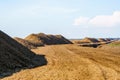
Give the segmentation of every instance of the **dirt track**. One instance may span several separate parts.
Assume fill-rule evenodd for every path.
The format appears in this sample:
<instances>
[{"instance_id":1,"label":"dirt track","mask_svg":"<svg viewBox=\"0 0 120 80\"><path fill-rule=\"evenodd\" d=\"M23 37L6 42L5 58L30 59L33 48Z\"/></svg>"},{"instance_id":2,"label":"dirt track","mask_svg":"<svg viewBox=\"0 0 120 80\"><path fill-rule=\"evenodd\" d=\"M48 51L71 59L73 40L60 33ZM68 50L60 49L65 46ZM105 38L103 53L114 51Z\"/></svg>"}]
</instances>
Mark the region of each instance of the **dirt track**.
<instances>
[{"instance_id":1,"label":"dirt track","mask_svg":"<svg viewBox=\"0 0 120 80\"><path fill-rule=\"evenodd\" d=\"M39 67L32 69L23 70L9 77L7 77L1 80L120 80L120 53L115 52L117 53L117 54L103 50L95 48L90 48L80 47L76 45L70 44L72 45L57 45L42 47L38 47L40 48L31 50L38 54L42 54L46 55L46 58L48 62L48 64L44 66L40 67Z\"/></svg>"}]
</instances>

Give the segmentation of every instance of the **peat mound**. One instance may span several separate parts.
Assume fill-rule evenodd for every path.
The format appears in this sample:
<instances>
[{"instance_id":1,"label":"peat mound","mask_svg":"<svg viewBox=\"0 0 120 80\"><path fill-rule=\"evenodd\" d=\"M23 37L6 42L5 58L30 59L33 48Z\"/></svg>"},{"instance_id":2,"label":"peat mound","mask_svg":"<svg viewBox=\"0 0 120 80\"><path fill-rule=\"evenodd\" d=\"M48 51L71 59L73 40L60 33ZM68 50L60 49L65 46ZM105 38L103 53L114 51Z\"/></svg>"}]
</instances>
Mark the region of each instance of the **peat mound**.
<instances>
[{"instance_id":1,"label":"peat mound","mask_svg":"<svg viewBox=\"0 0 120 80\"><path fill-rule=\"evenodd\" d=\"M4 78L6 76L12 75L14 73L19 71L23 69L31 68L47 64L47 62L44 56L45 55L39 55L35 54L27 48L22 45L10 37L6 34L4 32L0 31L0 78Z\"/></svg>"},{"instance_id":2,"label":"peat mound","mask_svg":"<svg viewBox=\"0 0 120 80\"><path fill-rule=\"evenodd\" d=\"M40 44L41 43L45 45L49 45L62 44L71 44L73 43L61 35L48 35L43 33L40 33L36 34L31 34L24 39L27 40L31 42L36 44Z\"/></svg>"},{"instance_id":3,"label":"peat mound","mask_svg":"<svg viewBox=\"0 0 120 80\"><path fill-rule=\"evenodd\" d=\"M76 44L80 44L89 43L99 43L99 41L95 38L91 38L85 37L84 39L78 40L73 40L72 42Z\"/></svg>"},{"instance_id":4,"label":"peat mound","mask_svg":"<svg viewBox=\"0 0 120 80\"><path fill-rule=\"evenodd\" d=\"M21 44L29 49L33 49L39 47L40 46L44 46L44 44L40 42L34 43L31 41L26 40L21 38L16 37L14 38L17 42L21 43Z\"/></svg>"}]
</instances>

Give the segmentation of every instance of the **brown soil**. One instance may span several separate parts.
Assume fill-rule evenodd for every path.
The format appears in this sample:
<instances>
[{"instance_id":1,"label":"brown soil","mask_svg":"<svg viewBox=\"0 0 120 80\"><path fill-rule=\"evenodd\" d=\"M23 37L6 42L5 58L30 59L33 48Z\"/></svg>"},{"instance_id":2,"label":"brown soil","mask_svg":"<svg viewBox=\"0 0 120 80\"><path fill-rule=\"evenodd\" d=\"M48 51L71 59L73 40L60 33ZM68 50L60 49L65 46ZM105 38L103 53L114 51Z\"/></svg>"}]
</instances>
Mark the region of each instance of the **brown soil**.
<instances>
[{"instance_id":1,"label":"brown soil","mask_svg":"<svg viewBox=\"0 0 120 80\"><path fill-rule=\"evenodd\" d=\"M47 62L44 57L45 56L39 55L37 55L32 52L28 49L17 42L13 39L11 38L7 35L1 31L0 32L0 78L2 78L6 76L11 75L16 72L21 70L22 69L31 68L42 65L47 63Z\"/></svg>"},{"instance_id":2,"label":"brown soil","mask_svg":"<svg viewBox=\"0 0 120 80\"><path fill-rule=\"evenodd\" d=\"M65 38L61 35L47 35L43 33L39 33L37 34L32 34L26 37L25 40L27 40L33 43L37 44L41 44L41 43L45 45L49 45L60 44L72 44L72 42L71 42Z\"/></svg>"},{"instance_id":3,"label":"brown soil","mask_svg":"<svg viewBox=\"0 0 120 80\"><path fill-rule=\"evenodd\" d=\"M34 52L32 52L28 49L17 42L11 38L7 35L0 31L0 78L2 75L2 79L1 77L0 80L120 80L120 47L118 46L101 45L103 46L99 48L93 48L81 47L75 44L57 45L47 45L44 47L38 47L35 49L30 49ZM54 35L36 34L31 34L34 35L26 38L33 42L35 38L35 43L42 43L40 42L47 44L56 43L51 41L51 43L49 42L53 36ZM55 40L63 38L62 36L58 35L57 34L57 39L53 39ZM10 76L4 77L9 74L7 73L11 73ZM44 64L46 64L48 65L41 66L39 66ZM45 59L43 56L41 55L45 55ZM38 36L42 36L42 38L40 37ZM92 40L95 42L97 41ZM36 54L32 53L35 52ZM19 71L19 72L16 71L20 70ZM34 67L37 66L39 67ZM31 68L33 69L28 69ZM47 62L46 60L47 58ZM48 64L47 63L48 60Z\"/></svg>"},{"instance_id":4,"label":"brown soil","mask_svg":"<svg viewBox=\"0 0 120 80\"><path fill-rule=\"evenodd\" d=\"M36 43L34 43L32 42L21 38L15 37L14 39L21 44L29 49L33 49L41 46L44 46L44 44L40 42Z\"/></svg>"},{"instance_id":5,"label":"brown soil","mask_svg":"<svg viewBox=\"0 0 120 80\"><path fill-rule=\"evenodd\" d=\"M46 55L46 58L49 64L42 67L38 67L33 69L24 70L9 77L7 77L1 80L120 80L120 53L117 51L114 52L114 53L107 50L103 50L99 48L90 48L80 47L74 44L69 44L71 45L54 45L50 46L40 47L36 49L32 49L35 53L40 54Z\"/></svg>"},{"instance_id":6,"label":"brown soil","mask_svg":"<svg viewBox=\"0 0 120 80\"><path fill-rule=\"evenodd\" d=\"M81 40L73 40L72 42L76 44L89 43L98 43L99 41L98 40L94 38L89 38L87 37Z\"/></svg>"},{"instance_id":7,"label":"brown soil","mask_svg":"<svg viewBox=\"0 0 120 80\"><path fill-rule=\"evenodd\" d=\"M101 42L107 42L107 40L103 38L99 38L98 41Z\"/></svg>"}]
</instances>

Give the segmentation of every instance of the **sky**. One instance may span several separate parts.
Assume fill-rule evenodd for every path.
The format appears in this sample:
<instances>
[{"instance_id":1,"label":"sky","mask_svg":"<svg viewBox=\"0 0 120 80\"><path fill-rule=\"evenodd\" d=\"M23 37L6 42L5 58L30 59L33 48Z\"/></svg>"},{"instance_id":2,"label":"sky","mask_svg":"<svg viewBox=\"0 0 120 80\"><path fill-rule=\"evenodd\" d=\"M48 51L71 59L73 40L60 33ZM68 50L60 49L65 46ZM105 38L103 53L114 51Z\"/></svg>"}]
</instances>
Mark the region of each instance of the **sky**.
<instances>
[{"instance_id":1,"label":"sky","mask_svg":"<svg viewBox=\"0 0 120 80\"><path fill-rule=\"evenodd\" d=\"M0 30L4 31L4 32L13 37L19 37L23 38L32 33L38 33L55 34L60 34L66 37L67 38L76 38L93 37L98 38L120 37L120 0L0 0Z\"/></svg>"}]
</instances>

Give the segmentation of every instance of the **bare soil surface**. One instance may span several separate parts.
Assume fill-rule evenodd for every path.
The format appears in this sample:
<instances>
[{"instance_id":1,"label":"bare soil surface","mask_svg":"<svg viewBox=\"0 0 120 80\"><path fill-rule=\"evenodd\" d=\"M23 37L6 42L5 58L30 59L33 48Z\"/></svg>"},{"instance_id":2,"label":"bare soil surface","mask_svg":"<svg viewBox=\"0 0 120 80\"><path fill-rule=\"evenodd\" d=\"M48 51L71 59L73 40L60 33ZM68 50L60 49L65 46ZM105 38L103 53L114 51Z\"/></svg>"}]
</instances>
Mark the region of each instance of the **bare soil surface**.
<instances>
[{"instance_id":1,"label":"bare soil surface","mask_svg":"<svg viewBox=\"0 0 120 80\"><path fill-rule=\"evenodd\" d=\"M33 49L31 50L37 54L44 55L45 55L46 58L48 62L48 64L44 66L31 69L23 70L17 73L15 73L11 76L1 79L2 80L120 80L120 53L117 51L111 52L108 50L103 49L99 48L91 48L81 47L74 44L68 44L66 45L54 45L42 47L36 48L38 49Z\"/></svg>"}]
</instances>

